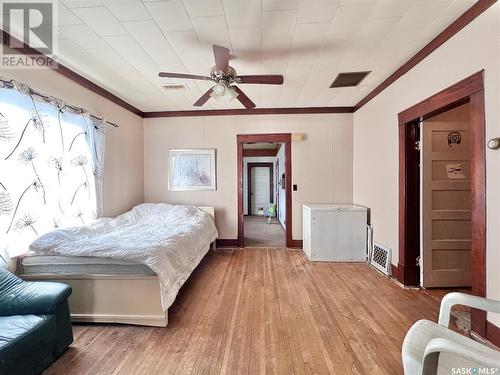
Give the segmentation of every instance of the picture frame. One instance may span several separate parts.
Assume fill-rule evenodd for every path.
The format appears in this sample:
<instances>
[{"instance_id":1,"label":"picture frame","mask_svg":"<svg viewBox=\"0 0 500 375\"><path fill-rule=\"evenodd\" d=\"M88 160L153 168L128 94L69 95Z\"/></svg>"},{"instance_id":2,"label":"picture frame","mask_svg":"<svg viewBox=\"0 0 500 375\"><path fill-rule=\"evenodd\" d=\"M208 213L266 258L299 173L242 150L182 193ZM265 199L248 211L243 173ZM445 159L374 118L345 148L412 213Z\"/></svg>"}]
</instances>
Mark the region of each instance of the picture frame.
<instances>
[{"instance_id":1,"label":"picture frame","mask_svg":"<svg viewBox=\"0 0 500 375\"><path fill-rule=\"evenodd\" d=\"M216 190L216 149L169 149L169 162L168 189L172 191L188 191L211 190Z\"/></svg>"}]
</instances>

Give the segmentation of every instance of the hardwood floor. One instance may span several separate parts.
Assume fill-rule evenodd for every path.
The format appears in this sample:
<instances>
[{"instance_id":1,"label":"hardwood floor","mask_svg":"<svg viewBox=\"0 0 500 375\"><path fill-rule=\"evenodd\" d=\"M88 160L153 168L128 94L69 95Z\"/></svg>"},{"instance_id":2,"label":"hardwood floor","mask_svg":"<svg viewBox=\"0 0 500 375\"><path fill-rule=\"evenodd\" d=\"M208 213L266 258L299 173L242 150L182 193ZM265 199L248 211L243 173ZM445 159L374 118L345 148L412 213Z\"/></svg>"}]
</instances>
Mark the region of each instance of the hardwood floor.
<instances>
[{"instance_id":1,"label":"hardwood floor","mask_svg":"<svg viewBox=\"0 0 500 375\"><path fill-rule=\"evenodd\" d=\"M404 290L365 264L309 263L300 251L261 249L221 250L207 255L180 293L169 313L169 327L159 328L113 325L74 325L75 341L69 350L47 370L47 374L310 374L402 374L400 354L401 344L407 330L415 321L423 318L437 320L439 298L424 291Z\"/></svg>"}]
</instances>

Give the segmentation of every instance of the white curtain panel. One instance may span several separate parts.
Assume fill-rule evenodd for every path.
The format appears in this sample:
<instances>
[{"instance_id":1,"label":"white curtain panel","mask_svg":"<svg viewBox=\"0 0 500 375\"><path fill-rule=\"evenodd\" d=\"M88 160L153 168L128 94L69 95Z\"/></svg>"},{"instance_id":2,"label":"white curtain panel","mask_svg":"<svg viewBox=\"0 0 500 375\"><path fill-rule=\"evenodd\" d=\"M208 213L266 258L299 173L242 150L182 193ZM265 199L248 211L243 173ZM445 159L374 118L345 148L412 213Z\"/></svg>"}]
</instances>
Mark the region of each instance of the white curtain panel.
<instances>
[{"instance_id":1,"label":"white curtain panel","mask_svg":"<svg viewBox=\"0 0 500 375\"><path fill-rule=\"evenodd\" d=\"M36 95L25 85L15 82L13 88L0 87L0 235L8 245L11 254L23 251L32 240L42 234L59 227L77 226L89 223L102 215L102 197L105 125L102 120L69 106L54 98Z\"/></svg>"}]
</instances>

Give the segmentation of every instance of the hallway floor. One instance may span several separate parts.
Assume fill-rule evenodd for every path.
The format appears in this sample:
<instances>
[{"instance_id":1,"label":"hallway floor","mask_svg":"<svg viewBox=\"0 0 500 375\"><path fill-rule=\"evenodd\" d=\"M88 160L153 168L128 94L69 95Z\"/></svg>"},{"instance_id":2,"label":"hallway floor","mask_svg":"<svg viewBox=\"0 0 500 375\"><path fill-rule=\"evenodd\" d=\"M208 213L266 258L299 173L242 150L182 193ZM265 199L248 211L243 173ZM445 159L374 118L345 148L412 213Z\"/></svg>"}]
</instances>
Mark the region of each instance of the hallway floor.
<instances>
[{"instance_id":1,"label":"hallway floor","mask_svg":"<svg viewBox=\"0 0 500 375\"><path fill-rule=\"evenodd\" d=\"M277 219L273 219L271 224L267 224L267 217L253 215L244 217L244 237L245 235L244 243L245 247L286 247L285 231Z\"/></svg>"}]
</instances>

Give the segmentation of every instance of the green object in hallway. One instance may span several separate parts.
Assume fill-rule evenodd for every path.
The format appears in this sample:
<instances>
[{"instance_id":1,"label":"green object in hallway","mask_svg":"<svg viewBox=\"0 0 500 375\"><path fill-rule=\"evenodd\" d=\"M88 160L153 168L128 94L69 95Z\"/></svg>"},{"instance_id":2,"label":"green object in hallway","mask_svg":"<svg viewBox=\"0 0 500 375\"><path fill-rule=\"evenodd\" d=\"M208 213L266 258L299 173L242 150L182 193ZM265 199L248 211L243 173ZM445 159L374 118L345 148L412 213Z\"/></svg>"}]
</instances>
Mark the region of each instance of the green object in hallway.
<instances>
[{"instance_id":1,"label":"green object in hallway","mask_svg":"<svg viewBox=\"0 0 500 375\"><path fill-rule=\"evenodd\" d=\"M271 224L273 218L276 217L276 204L274 203L272 204L271 204L267 211L267 215L266 215L268 218L267 222L270 224Z\"/></svg>"}]
</instances>

